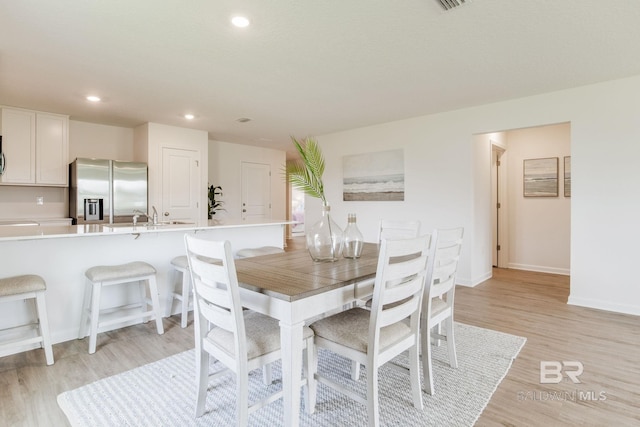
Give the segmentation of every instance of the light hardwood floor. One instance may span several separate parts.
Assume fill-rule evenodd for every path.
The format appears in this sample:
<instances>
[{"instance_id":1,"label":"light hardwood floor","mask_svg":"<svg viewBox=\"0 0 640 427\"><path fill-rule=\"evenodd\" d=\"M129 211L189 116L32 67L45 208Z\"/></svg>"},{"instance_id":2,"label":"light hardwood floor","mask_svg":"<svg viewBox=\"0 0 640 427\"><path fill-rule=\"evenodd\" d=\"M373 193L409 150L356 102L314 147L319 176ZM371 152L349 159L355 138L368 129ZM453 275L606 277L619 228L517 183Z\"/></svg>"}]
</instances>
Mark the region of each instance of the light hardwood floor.
<instances>
[{"instance_id":1,"label":"light hardwood floor","mask_svg":"<svg viewBox=\"0 0 640 427\"><path fill-rule=\"evenodd\" d=\"M564 276L509 270L495 270L493 278L473 288L457 287L456 304L456 321L527 337L527 342L478 421L479 426L506 425L510 426L565 425L621 426L640 425L638 398L640 392L640 318L567 305L569 278ZM192 313L188 328L181 329L177 315L164 320L165 335L157 335L153 322L98 335L98 352L89 356L87 338L54 345L55 364L46 367L43 350L37 350L0 358L0 426L65 426L69 424L56 402L56 396L64 391L158 360L193 347ZM540 361L579 361L585 366L578 385L566 379L559 384L540 384ZM600 398L602 394L607 400L584 400L585 395ZM299 247L297 239L287 249Z\"/></svg>"}]
</instances>

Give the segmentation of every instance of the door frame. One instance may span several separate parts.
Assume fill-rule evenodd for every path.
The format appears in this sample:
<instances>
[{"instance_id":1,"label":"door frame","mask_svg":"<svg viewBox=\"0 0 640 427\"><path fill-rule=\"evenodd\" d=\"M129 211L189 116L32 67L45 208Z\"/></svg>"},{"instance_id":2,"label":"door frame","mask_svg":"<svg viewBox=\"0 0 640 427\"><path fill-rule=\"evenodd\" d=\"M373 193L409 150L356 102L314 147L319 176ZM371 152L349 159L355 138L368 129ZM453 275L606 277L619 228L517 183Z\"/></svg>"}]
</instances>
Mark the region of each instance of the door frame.
<instances>
[{"instance_id":1,"label":"door frame","mask_svg":"<svg viewBox=\"0 0 640 427\"><path fill-rule=\"evenodd\" d=\"M492 232L493 239L492 250L492 264L497 267L502 268L507 268L509 263L509 230L508 215L509 209L507 188L508 180L507 172L508 170L508 157L506 148L490 140L491 146L491 168Z\"/></svg>"}]
</instances>

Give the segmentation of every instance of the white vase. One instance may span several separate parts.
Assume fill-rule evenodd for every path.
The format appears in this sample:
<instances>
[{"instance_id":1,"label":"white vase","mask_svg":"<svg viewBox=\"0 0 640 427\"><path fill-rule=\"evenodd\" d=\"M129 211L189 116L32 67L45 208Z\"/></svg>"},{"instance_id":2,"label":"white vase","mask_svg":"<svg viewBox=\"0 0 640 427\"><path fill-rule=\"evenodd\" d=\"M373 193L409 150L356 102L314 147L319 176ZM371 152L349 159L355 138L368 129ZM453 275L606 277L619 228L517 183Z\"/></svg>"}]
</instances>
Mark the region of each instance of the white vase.
<instances>
[{"instance_id":1,"label":"white vase","mask_svg":"<svg viewBox=\"0 0 640 427\"><path fill-rule=\"evenodd\" d=\"M314 261L321 262L329 261L332 262L338 260L342 254L343 244L343 231L331 218L329 205L323 205L322 210L322 218L309 229L306 234L307 247L311 257Z\"/></svg>"}]
</instances>

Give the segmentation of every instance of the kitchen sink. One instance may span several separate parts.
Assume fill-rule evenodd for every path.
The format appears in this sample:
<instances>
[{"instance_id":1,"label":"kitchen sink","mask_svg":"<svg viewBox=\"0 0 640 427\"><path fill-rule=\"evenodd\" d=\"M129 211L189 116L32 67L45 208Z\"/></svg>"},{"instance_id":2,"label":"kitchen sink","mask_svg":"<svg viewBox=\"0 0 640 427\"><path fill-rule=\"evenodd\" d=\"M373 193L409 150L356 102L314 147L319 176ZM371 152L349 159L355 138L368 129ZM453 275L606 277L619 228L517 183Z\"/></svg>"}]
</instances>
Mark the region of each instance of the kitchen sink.
<instances>
[{"instance_id":1,"label":"kitchen sink","mask_svg":"<svg viewBox=\"0 0 640 427\"><path fill-rule=\"evenodd\" d=\"M171 220L169 221L162 221L157 225L190 225L195 224L194 222L183 220Z\"/></svg>"}]
</instances>

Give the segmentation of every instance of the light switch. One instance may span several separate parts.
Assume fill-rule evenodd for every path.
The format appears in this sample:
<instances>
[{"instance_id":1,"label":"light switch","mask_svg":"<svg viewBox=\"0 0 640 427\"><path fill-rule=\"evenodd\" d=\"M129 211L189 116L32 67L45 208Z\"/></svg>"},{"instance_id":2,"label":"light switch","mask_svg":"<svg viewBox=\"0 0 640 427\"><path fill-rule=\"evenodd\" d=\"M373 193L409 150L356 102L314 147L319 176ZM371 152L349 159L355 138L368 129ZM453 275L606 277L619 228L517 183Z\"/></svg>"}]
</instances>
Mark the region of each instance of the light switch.
<instances>
[{"instance_id":1,"label":"light switch","mask_svg":"<svg viewBox=\"0 0 640 427\"><path fill-rule=\"evenodd\" d=\"M43 196L37 196L36 199L36 204L38 205L42 205L44 204L44 200Z\"/></svg>"}]
</instances>

